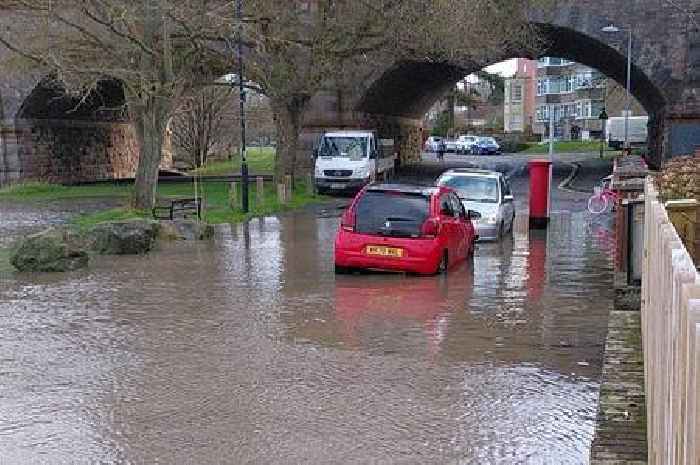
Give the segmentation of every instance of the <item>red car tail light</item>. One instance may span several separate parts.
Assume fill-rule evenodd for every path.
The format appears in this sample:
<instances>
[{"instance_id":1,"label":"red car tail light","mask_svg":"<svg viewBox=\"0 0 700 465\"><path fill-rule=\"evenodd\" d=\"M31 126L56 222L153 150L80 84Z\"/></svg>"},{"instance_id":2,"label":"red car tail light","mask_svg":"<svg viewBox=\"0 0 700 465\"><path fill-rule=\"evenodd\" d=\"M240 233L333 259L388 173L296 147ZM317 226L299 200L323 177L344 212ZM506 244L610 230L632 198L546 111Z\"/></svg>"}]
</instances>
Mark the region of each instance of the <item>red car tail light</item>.
<instances>
[{"instance_id":1,"label":"red car tail light","mask_svg":"<svg viewBox=\"0 0 700 465\"><path fill-rule=\"evenodd\" d=\"M434 218L430 218L424 222L421 229L421 233L423 237L433 238L439 235L440 231L440 223L438 219Z\"/></svg>"},{"instance_id":2,"label":"red car tail light","mask_svg":"<svg viewBox=\"0 0 700 465\"><path fill-rule=\"evenodd\" d=\"M343 231L353 232L355 229L355 214L352 209L348 209L342 216L341 221L341 227Z\"/></svg>"}]
</instances>

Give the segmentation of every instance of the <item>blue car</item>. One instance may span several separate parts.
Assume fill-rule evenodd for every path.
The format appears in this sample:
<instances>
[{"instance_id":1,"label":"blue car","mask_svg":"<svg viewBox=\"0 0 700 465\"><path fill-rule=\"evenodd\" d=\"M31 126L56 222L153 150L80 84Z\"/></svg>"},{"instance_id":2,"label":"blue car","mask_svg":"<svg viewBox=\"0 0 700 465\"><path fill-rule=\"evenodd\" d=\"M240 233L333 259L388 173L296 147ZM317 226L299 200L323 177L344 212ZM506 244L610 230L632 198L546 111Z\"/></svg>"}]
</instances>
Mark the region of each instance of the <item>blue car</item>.
<instances>
[{"instance_id":1,"label":"blue car","mask_svg":"<svg viewBox=\"0 0 700 465\"><path fill-rule=\"evenodd\" d=\"M472 146L472 155L495 155L501 153L501 149L499 145L493 137L479 137L476 141Z\"/></svg>"}]
</instances>

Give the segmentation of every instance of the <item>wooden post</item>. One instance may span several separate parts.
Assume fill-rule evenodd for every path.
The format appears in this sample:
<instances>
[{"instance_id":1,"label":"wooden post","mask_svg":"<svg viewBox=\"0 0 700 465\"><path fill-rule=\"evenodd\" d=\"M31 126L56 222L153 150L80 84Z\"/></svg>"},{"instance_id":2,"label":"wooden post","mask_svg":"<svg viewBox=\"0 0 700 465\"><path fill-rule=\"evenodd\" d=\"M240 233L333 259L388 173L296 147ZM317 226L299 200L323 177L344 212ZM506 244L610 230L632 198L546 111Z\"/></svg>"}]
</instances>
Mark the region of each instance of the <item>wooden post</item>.
<instances>
[{"instance_id":1,"label":"wooden post","mask_svg":"<svg viewBox=\"0 0 700 465\"><path fill-rule=\"evenodd\" d=\"M317 194L315 186L315 178L314 173L309 173L308 175L307 173L308 192L313 195Z\"/></svg>"},{"instance_id":2,"label":"wooden post","mask_svg":"<svg viewBox=\"0 0 700 465\"><path fill-rule=\"evenodd\" d=\"M262 176L257 176L256 179L256 204L259 206L263 204L264 200L264 180Z\"/></svg>"},{"instance_id":3,"label":"wooden post","mask_svg":"<svg viewBox=\"0 0 700 465\"><path fill-rule=\"evenodd\" d=\"M292 189L293 183L292 176L290 175L285 175L284 181L285 189L285 197L288 202L292 199Z\"/></svg>"},{"instance_id":4,"label":"wooden post","mask_svg":"<svg viewBox=\"0 0 700 465\"><path fill-rule=\"evenodd\" d=\"M235 210L241 207L238 204L238 182L231 182L230 184L229 195L229 204L231 208L231 209Z\"/></svg>"},{"instance_id":5,"label":"wooden post","mask_svg":"<svg viewBox=\"0 0 700 465\"><path fill-rule=\"evenodd\" d=\"M277 194L278 202L283 205L287 203L286 194L286 188L285 184L281 183L283 184L277 184Z\"/></svg>"}]
</instances>

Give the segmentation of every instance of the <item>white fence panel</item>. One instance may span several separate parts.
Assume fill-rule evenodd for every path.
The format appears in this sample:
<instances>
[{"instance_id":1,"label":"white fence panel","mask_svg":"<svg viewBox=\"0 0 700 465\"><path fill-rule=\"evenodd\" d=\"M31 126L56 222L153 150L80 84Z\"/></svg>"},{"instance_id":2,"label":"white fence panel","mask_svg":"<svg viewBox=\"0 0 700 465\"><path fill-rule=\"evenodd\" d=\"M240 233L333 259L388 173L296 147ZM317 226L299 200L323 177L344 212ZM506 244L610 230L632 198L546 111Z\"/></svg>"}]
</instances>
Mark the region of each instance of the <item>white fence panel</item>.
<instances>
[{"instance_id":1,"label":"white fence panel","mask_svg":"<svg viewBox=\"0 0 700 465\"><path fill-rule=\"evenodd\" d=\"M661 202L651 179L647 179L645 189L645 250L642 283L642 337L645 366L645 384L647 408L647 434L650 465L697 465L700 453L697 449L700 445L700 414L698 410L700 393L700 383L697 378L700 373L700 277L688 252L684 247Z\"/></svg>"}]
</instances>

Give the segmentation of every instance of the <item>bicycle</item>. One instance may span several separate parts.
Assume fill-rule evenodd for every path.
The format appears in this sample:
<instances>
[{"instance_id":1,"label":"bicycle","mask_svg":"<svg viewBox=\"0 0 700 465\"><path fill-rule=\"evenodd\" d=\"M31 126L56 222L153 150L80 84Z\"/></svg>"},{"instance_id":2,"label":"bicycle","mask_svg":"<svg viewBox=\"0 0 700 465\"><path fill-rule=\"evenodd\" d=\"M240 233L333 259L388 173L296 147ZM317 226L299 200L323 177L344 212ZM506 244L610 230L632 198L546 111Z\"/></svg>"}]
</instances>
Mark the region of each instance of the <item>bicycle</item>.
<instances>
[{"instance_id":1,"label":"bicycle","mask_svg":"<svg viewBox=\"0 0 700 465\"><path fill-rule=\"evenodd\" d=\"M590 213L595 215L605 213L610 207L611 211L618 199L618 195L614 191L609 188L610 176L604 178L600 184L594 187L594 192L588 201L588 209Z\"/></svg>"}]
</instances>

